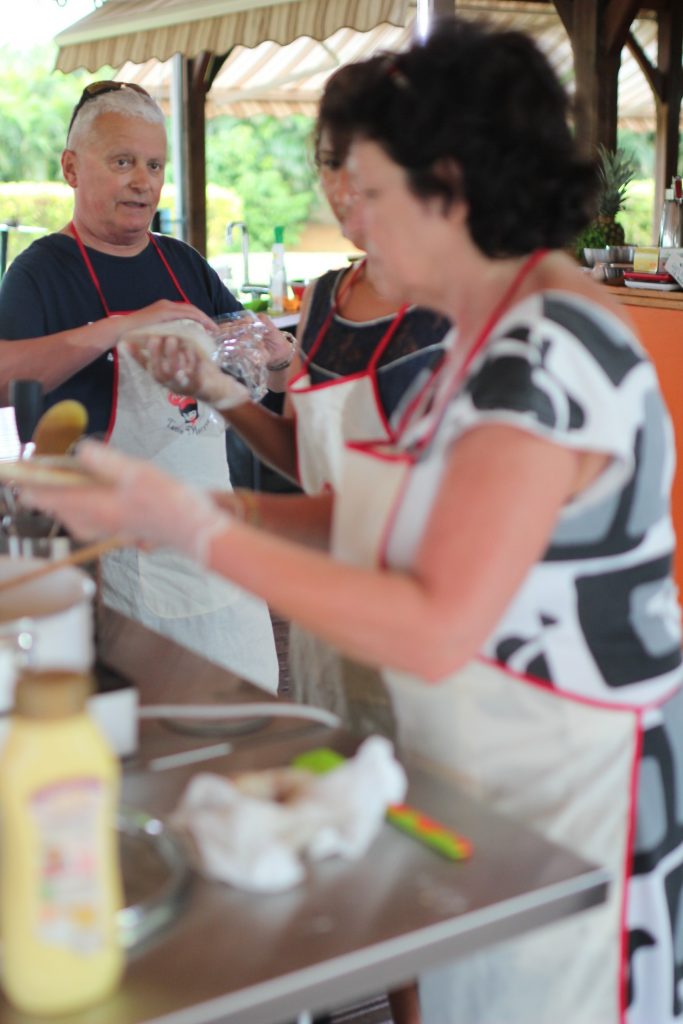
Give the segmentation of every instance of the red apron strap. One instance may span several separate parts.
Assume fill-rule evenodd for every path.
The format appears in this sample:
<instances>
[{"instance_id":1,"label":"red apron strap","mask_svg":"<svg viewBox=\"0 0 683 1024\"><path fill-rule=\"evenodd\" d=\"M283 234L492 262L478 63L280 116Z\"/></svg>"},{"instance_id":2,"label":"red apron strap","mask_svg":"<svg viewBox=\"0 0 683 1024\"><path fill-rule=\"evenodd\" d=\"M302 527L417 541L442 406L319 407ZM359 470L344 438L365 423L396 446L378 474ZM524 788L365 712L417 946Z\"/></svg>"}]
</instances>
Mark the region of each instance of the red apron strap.
<instances>
[{"instance_id":1,"label":"red apron strap","mask_svg":"<svg viewBox=\"0 0 683 1024\"><path fill-rule=\"evenodd\" d=\"M410 307L408 303L404 303L400 308L385 333L380 340L368 364L368 372L374 373L382 356L395 334Z\"/></svg>"},{"instance_id":2,"label":"red apron strap","mask_svg":"<svg viewBox=\"0 0 683 1024\"><path fill-rule=\"evenodd\" d=\"M102 304L106 316L109 317L113 315L111 310L107 303L100 283L86 249L72 220L69 225L69 229L73 235L90 277ZM190 302L168 262L160 246L152 234L148 233L149 239L183 301L189 304Z\"/></svg>"},{"instance_id":3,"label":"red apron strap","mask_svg":"<svg viewBox=\"0 0 683 1024\"><path fill-rule=\"evenodd\" d=\"M106 316L110 317L112 314L105 298L97 276L87 252L73 221L70 221L69 228L75 240L89 275L99 297Z\"/></svg>"},{"instance_id":4,"label":"red apron strap","mask_svg":"<svg viewBox=\"0 0 683 1024\"><path fill-rule=\"evenodd\" d=\"M176 276L166 258L161 248L155 238L153 234L149 233L149 238L151 243L155 249L168 273L174 285L178 291L183 301L188 304L191 304L189 299L180 284Z\"/></svg>"},{"instance_id":5,"label":"red apron strap","mask_svg":"<svg viewBox=\"0 0 683 1024\"><path fill-rule=\"evenodd\" d=\"M356 266L352 268L348 278L340 289L321 326L311 347L305 357L303 371L305 373L316 352L320 347L328 331L334 316L337 312L343 299L347 296L355 280L360 274L365 263L365 259L363 259Z\"/></svg>"},{"instance_id":6,"label":"red apron strap","mask_svg":"<svg viewBox=\"0 0 683 1024\"><path fill-rule=\"evenodd\" d=\"M442 411L446 408L449 400L460 385L477 354L482 350L495 326L511 302L515 294L527 276L548 253L548 249L540 249L533 252L523 264L488 318L461 366L456 373L442 402ZM395 433L397 437L412 417L416 409L423 400L425 394L433 385L437 375L447 364L446 358L434 374L413 398L404 411ZM422 445L427 443L438 426L438 416L429 435L423 439Z\"/></svg>"}]
</instances>

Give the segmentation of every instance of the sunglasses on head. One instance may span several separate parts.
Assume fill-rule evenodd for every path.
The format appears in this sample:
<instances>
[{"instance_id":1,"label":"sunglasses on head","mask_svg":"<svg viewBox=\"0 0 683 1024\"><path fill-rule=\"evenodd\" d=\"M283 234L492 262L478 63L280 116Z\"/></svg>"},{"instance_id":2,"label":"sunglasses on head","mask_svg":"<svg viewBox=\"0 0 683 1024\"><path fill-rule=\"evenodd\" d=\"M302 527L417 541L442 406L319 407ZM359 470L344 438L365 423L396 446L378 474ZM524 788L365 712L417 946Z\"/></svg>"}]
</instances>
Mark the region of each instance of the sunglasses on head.
<instances>
[{"instance_id":1,"label":"sunglasses on head","mask_svg":"<svg viewBox=\"0 0 683 1024\"><path fill-rule=\"evenodd\" d=\"M108 93L115 92L125 89L131 89L146 97L151 98L149 93L142 87L134 83L129 83L111 80L101 80L89 84L84 89L79 100L75 106L70 120L67 135L67 139L79 112L88 101Z\"/></svg>"}]
</instances>

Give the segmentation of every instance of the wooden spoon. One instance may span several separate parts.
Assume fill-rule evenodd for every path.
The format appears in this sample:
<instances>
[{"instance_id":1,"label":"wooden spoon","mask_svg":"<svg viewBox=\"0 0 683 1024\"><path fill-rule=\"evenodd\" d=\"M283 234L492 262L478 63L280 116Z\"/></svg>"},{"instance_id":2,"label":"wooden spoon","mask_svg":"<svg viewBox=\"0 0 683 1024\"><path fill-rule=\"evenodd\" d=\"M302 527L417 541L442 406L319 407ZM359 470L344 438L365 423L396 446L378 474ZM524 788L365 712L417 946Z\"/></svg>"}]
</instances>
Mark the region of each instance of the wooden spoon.
<instances>
[{"instance_id":1,"label":"wooden spoon","mask_svg":"<svg viewBox=\"0 0 683 1024\"><path fill-rule=\"evenodd\" d=\"M40 418L33 433L32 440L35 446L34 455L63 455L69 452L73 444L83 436L88 427L88 412L80 402L73 400L64 400L50 407Z\"/></svg>"}]
</instances>

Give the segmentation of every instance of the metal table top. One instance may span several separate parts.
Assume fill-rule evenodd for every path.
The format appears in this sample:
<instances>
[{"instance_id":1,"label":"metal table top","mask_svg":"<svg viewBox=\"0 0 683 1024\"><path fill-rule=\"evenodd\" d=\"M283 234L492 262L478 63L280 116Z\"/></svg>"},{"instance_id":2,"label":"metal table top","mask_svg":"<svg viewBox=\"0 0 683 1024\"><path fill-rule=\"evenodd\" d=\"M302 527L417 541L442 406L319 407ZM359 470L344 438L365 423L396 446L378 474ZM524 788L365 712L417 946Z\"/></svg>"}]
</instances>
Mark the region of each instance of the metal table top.
<instances>
[{"instance_id":1,"label":"metal table top","mask_svg":"<svg viewBox=\"0 0 683 1024\"><path fill-rule=\"evenodd\" d=\"M84 1013L69 1016L69 1024L283 1024L304 1011L328 1010L408 981L423 970L600 903L606 897L608 874L463 796L439 780L408 766L410 785L407 802L469 837L475 849L469 861L452 863L385 823L367 855L356 863L333 859L312 866L303 885L282 894L250 894L194 876L182 909L172 925L131 957L122 986L111 998ZM310 723L304 729L280 722L259 734L236 737L230 752L199 767L224 773L287 765L298 752L324 744L350 754L357 744L346 732ZM148 739L155 756L183 739L150 723L142 731L140 756L128 765L124 774L124 802L161 817L173 808L195 768L190 766L155 772L146 769ZM28 1019L0 1002L0 1024L18 1024ZM253 688L233 680L242 700ZM193 744L216 743L194 737Z\"/></svg>"}]
</instances>

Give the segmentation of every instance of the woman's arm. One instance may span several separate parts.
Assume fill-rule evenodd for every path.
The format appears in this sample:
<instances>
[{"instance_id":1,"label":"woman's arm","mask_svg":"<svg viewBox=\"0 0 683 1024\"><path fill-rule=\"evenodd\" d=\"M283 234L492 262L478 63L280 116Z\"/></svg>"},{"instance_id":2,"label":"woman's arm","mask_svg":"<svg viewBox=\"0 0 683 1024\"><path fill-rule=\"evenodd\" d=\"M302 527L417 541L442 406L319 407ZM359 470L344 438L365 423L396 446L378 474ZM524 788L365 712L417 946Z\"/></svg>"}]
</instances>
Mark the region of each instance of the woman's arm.
<instances>
[{"instance_id":1,"label":"woman's arm","mask_svg":"<svg viewBox=\"0 0 683 1024\"><path fill-rule=\"evenodd\" d=\"M333 500L330 492L315 496L259 492L239 488L232 492L214 492L211 497L217 505L248 525L288 539L305 546L327 551L329 545Z\"/></svg>"},{"instance_id":2,"label":"woman's arm","mask_svg":"<svg viewBox=\"0 0 683 1024\"><path fill-rule=\"evenodd\" d=\"M282 415L275 414L261 406L242 405L223 413L225 419L248 445L259 459L298 485L297 466L296 435L294 415L289 395L286 395ZM301 356L296 351L289 366L278 374L270 374L269 385L272 390L285 391L290 380L301 372L303 367ZM299 340L304 337L316 281L312 281L306 288L302 297L299 319L297 326L297 336Z\"/></svg>"},{"instance_id":3,"label":"woman's arm","mask_svg":"<svg viewBox=\"0 0 683 1024\"><path fill-rule=\"evenodd\" d=\"M136 462L90 443L82 454L86 463L112 481L112 486L72 490L32 489L31 501L54 512L83 537L122 532L147 545L172 544L262 598L275 610L319 635L349 655L369 664L393 666L435 681L463 664L480 649L527 574L546 548L562 506L606 465L606 457L585 455L504 425L485 425L471 430L454 447L413 571L405 572L351 566L223 515L207 501L143 462Z\"/></svg>"},{"instance_id":4,"label":"woman's arm","mask_svg":"<svg viewBox=\"0 0 683 1024\"><path fill-rule=\"evenodd\" d=\"M479 427L457 442L412 573L350 567L238 524L212 537L207 565L264 598L275 610L317 633L350 656L372 665L391 665L434 681L463 664L480 649L527 574L544 552L563 504L582 484L589 459L596 458L595 472L605 461L600 457L585 456L511 428L496 425Z\"/></svg>"}]
</instances>

